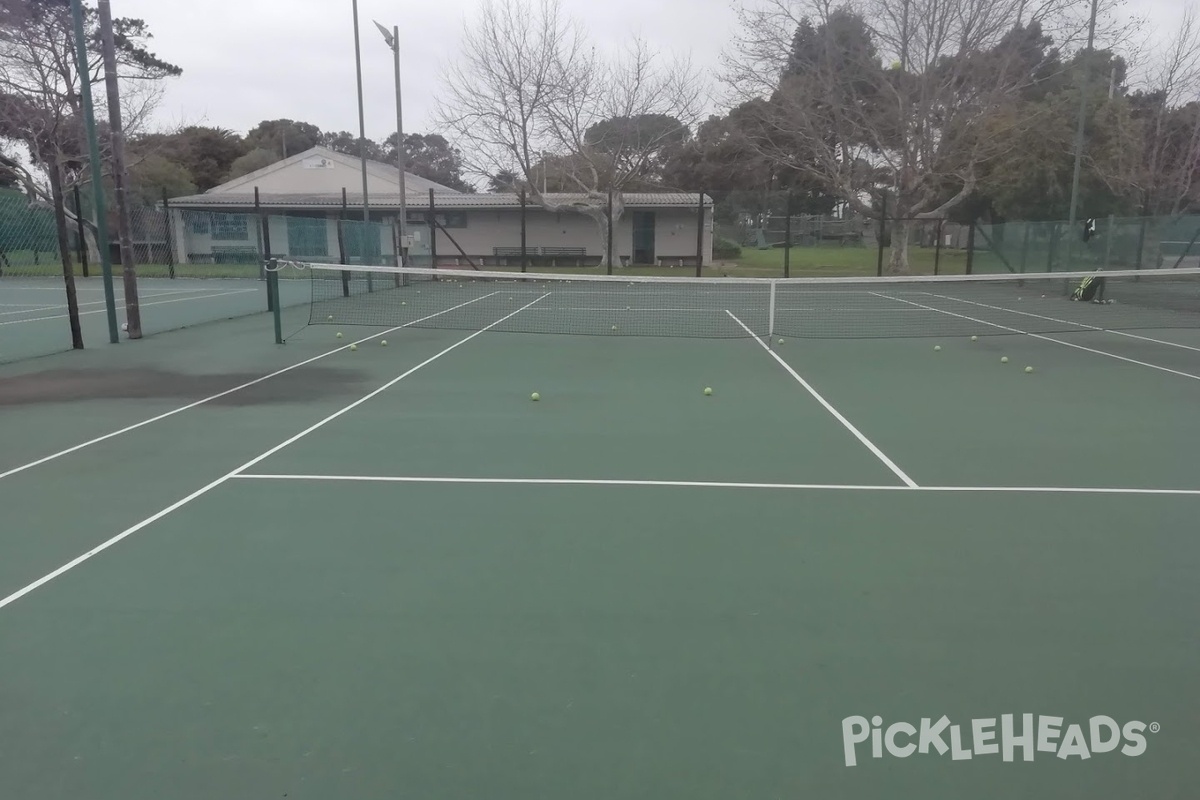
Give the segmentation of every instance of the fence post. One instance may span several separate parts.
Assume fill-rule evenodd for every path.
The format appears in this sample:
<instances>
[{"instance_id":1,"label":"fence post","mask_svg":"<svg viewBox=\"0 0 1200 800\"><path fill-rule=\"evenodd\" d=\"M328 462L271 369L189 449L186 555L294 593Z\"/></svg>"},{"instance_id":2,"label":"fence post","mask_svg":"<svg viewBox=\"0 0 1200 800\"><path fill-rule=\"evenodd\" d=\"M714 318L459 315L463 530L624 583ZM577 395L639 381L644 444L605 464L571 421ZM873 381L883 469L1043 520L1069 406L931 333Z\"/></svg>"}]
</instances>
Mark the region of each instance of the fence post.
<instances>
[{"instance_id":1,"label":"fence post","mask_svg":"<svg viewBox=\"0 0 1200 800\"><path fill-rule=\"evenodd\" d=\"M882 276L883 272L884 240L886 230L887 196L886 192L881 195L881 206L877 246L877 268L876 273L877 277Z\"/></svg>"},{"instance_id":2,"label":"fence post","mask_svg":"<svg viewBox=\"0 0 1200 800\"><path fill-rule=\"evenodd\" d=\"M259 268L262 279L267 280L267 311L275 311L275 298L268 275L267 265L272 258L270 238L269 217L261 209L259 188L255 186L254 191L254 206L260 221L263 251L261 255Z\"/></svg>"},{"instance_id":3,"label":"fence post","mask_svg":"<svg viewBox=\"0 0 1200 800\"><path fill-rule=\"evenodd\" d=\"M336 229L339 263L344 265L349 263L345 239L345 225L348 204L347 189L342 187L341 208L336 224ZM342 270L340 274L343 296L350 297L350 271Z\"/></svg>"},{"instance_id":4,"label":"fence post","mask_svg":"<svg viewBox=\"0 0 1200 800\"><path fill-rule=\"evenodd\" d=\"M704 243L705 221L705 193L702 189L699 196L698 215L697 238L697 252L696 277L701 277L704 260Z\"/></svg>"},{"instance_id":5,"label":"fence post","mask_svg":"<svg viewBox=\"0 0 1200 800\"><path fill-rule=\"evenodd\" d=\"M607 264L606 271L608 275L613 275L614 234L614 221L613 217L614 209L613 189L610 187L608 191L607 200L607 243L606 254Z\"/></svg>"},{"instance_id":6,"label":"fence post","mask_svg":"<svg viewBox=\"0 0 1200 800\"><path fill-rule=\"evenodd\" d=\"M783 265L783 277L786 278L790 277L790 253L792 242L792 190L789 188L786 195L785 204L785 235Z\"/></svg>"},{"instance_id":7,"label":"fence post","mask_svg":"<svg viewBox=\"0 0 1200 800\"><path fill-rule=\"evenodd\" d=\"M973 274L973 268L976 233L976 219L971 219L969 224L966 259L965 272L968 275Z\"/></svg>"},{"instance_id":8,"label":"fence post","mask_svg":"<svg viewBox=\"0 0 1200 800\"><path fill-rule=\"evenodd\" d=\"M943 236L943 228L944 218L939 218L937 225L935 247L934 275L940 275L940 260Z\"/></svg>"},{"instance_id":9,"label":"fence post","mask_svg":"<svg viewBox=\"0 0 1200 800\"><path fill-rule=\"evenodd\" d=\"M526 274L528 266L527 241L527 197L526 190L523 186L519 192L520 212L520 246L521 272Z\"/></svg>"},{"instance_id":10,"label":"fence post","mask_svg":"<svg viewBox=\"0 0 1200 800\"><path fill-rule=\"evenodd\" d=\"M173 236L173 230L172 215L167 194L166 188L163 186L162 195L162 200L165 217L165 239L167 248L168 270L169 279L176 279L175 258Z\"/></svg>"},{"instance_id":11,"label":"fence post","mask_svg":"<svg viewBox=\"0 0 1200 800\"><path fill-rule=\"evenodd\" d=\"M84 278L89 277L89 267L82 208L81 201L81 194L78 183L73 188L73 193L77 226L78 248L78 256L81 264L82 274ZM165 187L164 189L164 203L165 201Z\"/></svg>"},{"instance_id":12,"label":"fence post","mask_svg":"<svg viewBox=\"0 0 1200 800\"><path fill-rule=\"evenodd\" d=\"M427 218L429 227L430 237L431 269L437 269L437 236L436 213L434 190L430 187L428 194L429 209Z\"/></svg>"},{"instance_id":13,"label":"fence post","mask_svg":"<svg viewBox=\"0 0 1200 800\"><path fill-rule=\"evenodd\" d=\"M1139 232L1137 243L1137 252L1135 269L1141 270L1143 261L1143 253L1145 245L1145 241L1147 226L1147 218L1143 216L1140 221Z\"/></svg>"}]
</instances>

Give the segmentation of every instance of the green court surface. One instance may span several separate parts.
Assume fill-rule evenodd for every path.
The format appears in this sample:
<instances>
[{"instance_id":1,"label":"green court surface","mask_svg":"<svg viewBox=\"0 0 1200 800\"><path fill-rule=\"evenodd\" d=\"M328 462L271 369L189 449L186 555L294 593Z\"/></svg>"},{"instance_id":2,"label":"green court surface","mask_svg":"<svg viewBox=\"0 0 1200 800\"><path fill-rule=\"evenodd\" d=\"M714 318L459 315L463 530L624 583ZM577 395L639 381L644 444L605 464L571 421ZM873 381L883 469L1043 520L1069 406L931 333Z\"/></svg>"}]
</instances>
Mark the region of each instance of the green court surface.
<instances>
[{"instance_id":1,"label":"green court surface","mask_svg":"<svg viewBox=\"0 0 1200 800\"><path fill-rule=\"evenodd\" d=\"M310 326L277 347L265 313L149 337L142 342L19 362L0 367L0 704L0 773L7 796L38 798L940 798L1191 797L1197 784L1200 575L1200 337L1195 330L1084 331L1061 334L830 339L680 338L497 332L539 325L535 311L507 295L477 302L477 330ZM285 312L285 330L303 328L307 307Z\"/></svg>"}]
</instances>

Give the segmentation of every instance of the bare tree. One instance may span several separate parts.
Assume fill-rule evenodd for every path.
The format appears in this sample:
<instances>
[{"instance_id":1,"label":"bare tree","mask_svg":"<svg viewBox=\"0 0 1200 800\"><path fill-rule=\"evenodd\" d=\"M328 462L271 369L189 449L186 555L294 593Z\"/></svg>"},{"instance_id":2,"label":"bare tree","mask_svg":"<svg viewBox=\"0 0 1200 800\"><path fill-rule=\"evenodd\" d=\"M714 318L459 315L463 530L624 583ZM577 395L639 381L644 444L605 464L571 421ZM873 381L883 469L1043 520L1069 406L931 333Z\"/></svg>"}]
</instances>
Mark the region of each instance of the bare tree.
<instances>
[{"instance_id":1,"label":"bare tree","mask_svg":"<svg viewBox=\"0 0 1200 800\"><path fill-rule=\"evenodd\" d=\"M465 27L460 58L446 69L440 113L442 124L455 135L467 168L483 178L512 173L531 191L533 204L551 211L573 210L595 220L607 253L607 202L609 189L614 193L614 222L623 212L623 190L646 174L648 167L667 144L686 136L701 116L703 93L698 73L686 59L662 60L641 41L634 41L623 54L601 54L587 44L581 26L563 14L560 0L493 0L485 4L476 22ZM540 179L551 159L562 182L575 190L568 198L546 196Z\"/></svg>"},{"instance_id":2,"label":"bare tree","mask_svg":"<svg viewBox=\"0 0 1200 800\"><path fill-rule=\"evenodd\" d=\"M1027 49L1012 44L1022 25L1055 16L1067 0L1044 0L1039 6L1025 0L851 0L834 8L827 0L767 0L742 12L742 34L725 57L726 82L743 101L764 98L758 148L771 162L816 180L860 213L878 218L882 210L870 198L889 198L888 218L893 220L889 273L907 273L909 233L914 221L942 218L974 192L982 166L1012 148L1016 132L1037 123L1019 97L1037 76L1038 64L1030 63Z\"/></svg>"},{"instance_id":3,"label":"bare tree","mask_svg":"<svg viewBox=\"0 0 1200 800\"><path fill-rule=\"evenodd\" d=\"M80 75L69 3L58 0L0 0L0 138L19 143L29 152L30 167L15 158L4 164L13 172L30 199L49 203L55 208L61 241L66 242L67 219L75 216L62 199L70 188L86 181L89 163L83 128L81 80L96 86L104 80L96 12L85 7L85 30L97 46L89 51L87 74ZM150 35L142 20L120 18L113 20L116 43L116 68L122 94L121 117L126 121L125 130L134 135L144 127L162 95L161 78L180 74L181 69L160 59L144 47ZM103 92L96 91L97 120L104 116ZM101 136L102 158L110 152L111 140ZM69 263L69 252L63 251L64 262ZM92 234L91 221L83 220Z\"/></svg>"},{"instance_id":4,"label":"bare tree","mask_svg":"<svg viewBox=\"0 0 1200 800\"><path fill-rule=\"evenodd\" d=\"M1144 153L1144 162L1137 181L1143 214L1180 215L1200 200L1197 193L1200 176L1200 23L1196 5L1187 7L1167 45L1158 49L1159 57L1151 62L1145 76L1143 100L1147 106L1142 135Z\"/></svg>"}]
</instances>

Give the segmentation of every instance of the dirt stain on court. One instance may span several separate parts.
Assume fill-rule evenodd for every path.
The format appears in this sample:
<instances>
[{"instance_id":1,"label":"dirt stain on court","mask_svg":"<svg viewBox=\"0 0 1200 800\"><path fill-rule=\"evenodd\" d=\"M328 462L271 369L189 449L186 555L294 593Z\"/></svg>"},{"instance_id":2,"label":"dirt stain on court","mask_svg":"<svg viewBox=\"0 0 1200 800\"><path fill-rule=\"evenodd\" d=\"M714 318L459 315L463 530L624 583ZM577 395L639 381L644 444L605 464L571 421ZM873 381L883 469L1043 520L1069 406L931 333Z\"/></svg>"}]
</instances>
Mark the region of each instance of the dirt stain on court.
<instances>
[{"instance_id":1,"label":"dirt stain on court","mask_svg":"<svg viewBox=\"0 0 1200 800\"><path fill-rule=\"evenodd\" d=\"M47 403L62 403L103 399L128 399L171 398L194 401L234 389L264 376L250 373L227 373L199 375L152 369L123 369L119 370L53 370L0 379L0 406L17 406ZM367 379L364 372L346 369L307 367L280 374L210 401L209 405L230 406L251 406L276 403L304 402L347 394L361 394Z\"/></svg>"}]
</instances>

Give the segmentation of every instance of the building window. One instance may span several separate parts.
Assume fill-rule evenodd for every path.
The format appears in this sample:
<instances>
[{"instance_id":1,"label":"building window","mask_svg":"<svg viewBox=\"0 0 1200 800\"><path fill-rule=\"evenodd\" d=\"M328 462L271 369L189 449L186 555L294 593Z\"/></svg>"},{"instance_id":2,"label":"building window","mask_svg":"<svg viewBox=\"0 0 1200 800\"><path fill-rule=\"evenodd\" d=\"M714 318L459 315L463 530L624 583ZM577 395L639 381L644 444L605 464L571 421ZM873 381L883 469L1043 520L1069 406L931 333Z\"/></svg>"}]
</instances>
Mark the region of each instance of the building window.
<instances>
[{"instance_id":1,"label":"building window","mask_svg":"<svg viewBox=\"0 0 1200 800\"><path fill-rule=\"evenodd\" d=\"M248 237L248 231L247 216L241 214L213 213L211 220L211 236L214 241L246 241Z\"/></svg>"},{"instance_id":2,"label":"building window","mask_svg":"<svg viewBox=\"0 0 1200 800\"><path fill-rule=\"evenodd\" d=\"M199 213L192 213L188 214L189 222L189 226L191 233L199 235L208 235L210 231L210 214L204 212Z\"/></svg>"},{"instance_id":3,"label":"building window","mask_svg":"<svg viewBox=\"0 0 1200 800\"><path fill-rule=\"evenodd\" d=\"M329 256L327 224L326 220L322 218L287 216L288 251L290 255L302 257L318 257L323 258Z\"/></svg>"},{"instance_id":4,"label":"building window","mask_svg":"<svg viewBox=\"0 0 1200 800\"><path fill-rule=\"evenodd\" d=\"M447 211L437 210L436 215L437 222L443 227L449 229L459 229L468 227L467 213L463 211ZM407 209L407 216L408 226L428 226L428 211L423 209Z\"/></svg>"}]
</instances>

